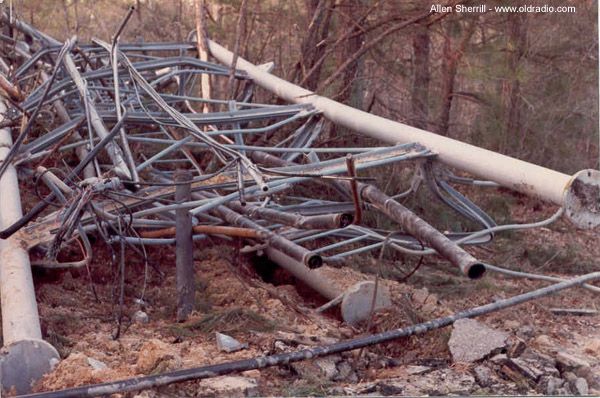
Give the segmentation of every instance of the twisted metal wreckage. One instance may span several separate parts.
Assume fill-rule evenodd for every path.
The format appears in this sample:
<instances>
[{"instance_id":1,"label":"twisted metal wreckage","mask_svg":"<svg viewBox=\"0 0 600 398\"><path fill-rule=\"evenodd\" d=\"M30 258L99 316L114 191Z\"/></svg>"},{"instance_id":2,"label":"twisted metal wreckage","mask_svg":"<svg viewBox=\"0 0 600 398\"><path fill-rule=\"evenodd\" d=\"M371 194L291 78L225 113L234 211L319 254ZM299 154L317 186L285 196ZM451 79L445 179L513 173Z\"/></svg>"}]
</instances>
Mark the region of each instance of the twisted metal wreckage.
<instances>
[{"instance_id":1,"label":"twisted metal wreckage","mask_svg":"<svg viewBox=\"0 0 600 398\"><path fill-rule=\"evenodd\" d=\"M580 228L596 228L600 223L600 172L586 169L573 177L353 109L308 91L269 74L272 64L256 66L238 57L233 71L233 54L213 41L207 42L211 55L226 66L197 60L196 42L120 44L119 36L131 14L130 10L110 44L97 39L79 46L74 38L62 43L9 15L2 15L0 79L2 90L0 144L0 224L2 324L4 349L0 361L2 388L28 394L32 384L58 361L58 352L42 339L30 265L49 268L88 267L93 248L87 235L94 234L121 253L119 273L124 274L126 247L145 258L148 245L176 245L178 266L190 260L191 242L213 235L244 238L248 244L244 252L262 252L331 301L331 305L340 304L358 290L356 285L345 291L336 290L318 269L324 263L341 267L349 256L385 248L412 255L439 254L470 278L480 278L486 270L558 283L545 288L421 324L302 351L226 363L35 395L42 397L90 396L137 390L317 357L376 344L450 325L457 319L485 314L578 285L597 292L600 288L585 283L600 278L599 272L568 280L507 270L480 262L460 246L490 242L496 232L544 226L565 215ZM562 206L550 219L531 224L501 225L452 187L453 183L508 187ZM473 232L441 233L397 201L415 192L421 184L430 189L441 202L482 228ZM392 165L401 162L415 166L416 171L410 189L390 197L359 175L365 169ZM382 147L315 147L325 119L390 144ZM195 84L202 73L225 79L231 75L240 82L241 92L234 100L195 97ZM393 231L361 226L362 212L380 212L398 225ZM275 105L252 102L256 84L295 104ZM17 175L41 199L23 215ZM84 259L63 264L56 259L62 247L78 243ZM320 191L309 186L326 186L338 192L343 201L309 196ZM369 313L350 308L342 313L346 322L355 322ZM454 175L442 163L486 179L474 180ZM46 259L30 264L29 249L43 250ZM194 108L205 103L220 111L198 113ZM60 167L46 168L42 165L50 158L62 160ZM282 136L278 131L291 132L274 145L259 145ZM369 298L368 309L377 292L376 286L368 285ZM41 196L41 183L51 192Z\"/></svg>"}]
</instances>

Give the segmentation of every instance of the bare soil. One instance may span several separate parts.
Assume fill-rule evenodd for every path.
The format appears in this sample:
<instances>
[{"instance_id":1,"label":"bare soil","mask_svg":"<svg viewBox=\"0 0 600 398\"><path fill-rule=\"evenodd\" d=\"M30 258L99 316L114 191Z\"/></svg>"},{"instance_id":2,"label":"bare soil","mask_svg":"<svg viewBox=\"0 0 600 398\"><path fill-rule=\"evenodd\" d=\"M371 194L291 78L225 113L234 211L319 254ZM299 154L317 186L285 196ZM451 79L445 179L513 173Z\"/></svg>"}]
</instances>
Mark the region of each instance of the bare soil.
<instances>
[{"instance_id":1,"label":"bare soil","mask_svg":"<svg viewBox=\"0 0 600 398\"><path fill-rule=\"evenodd\" d=\"M113 276L116 271L109 251L98 243L91 272L96 299L86 270L38 272L35 278L44 336L57 347L63 359L57 367L37 384L36 391L46 391L258 356L360 336L366 333L405 326L545 286L545 282L509 278L489 273L481 280L471 281L464 278L445 261L428 257L417 272L404 283L393 280L384 271L380 282L390 289L395 307L373 316L370 332L364 327L353 328L342 323L337 309L318 314L313 310L326 301L273 265L238 256L235 244L196 248L197 305L189 321L176 323L175 259L171 248L151 251L150 262L164 273L163 277L151 266L147 271L133 253L127 265L125 300L120 335L116 340L118 287ZM325 395L379 393L402 394L435 393L416 381L443 377L469 386L462 392L488 394L540 393L533 385L519 385L519 380L500 374L497 383L487 388L477 384L472 375L475 364L453 364L447 345L451 327L356 352L349 352L335 359L339 371L341 361L349 365L342 375L326 376L312 360L289 366L246 372L241 375L255 380L258 388L252 395ZM575 289L480 318L488 326L510 332L512 338L545 355L555 356L560 350L577 355L590 363L594 372L600 373L600 316L553 315L548 308L600 308L598 296L584 289ZM468 249L477 257L501 266L566 277L599 269L597 263L600 253L597 233L577 230L563 220L549 227L500 236L489 246ZM346 268L324 270L342 285L361 280L374 279L375 275L359 272L395 266L388 258L381 266L363 257ZM139 394L144 397L221 395L205 388L205 384L195 381L165 387ZM516 222L537 220L551 215L555 208L524 200L523 205L511 207L510 218ZM218 352L214 336L216 331L228 334L249 345L247 349L233 353ZM148 324L132 322L133 313L144 310L150 318ZM394 389L384 380L403 380L415 388ZM96 369L89 363L100 360L106 368ZM420 375L416 366L425 366L426 370ZM590 393L600 393L596 388L590 385ZM454 393L453 389L436 392Z\"/></svg>"}]
</instances>

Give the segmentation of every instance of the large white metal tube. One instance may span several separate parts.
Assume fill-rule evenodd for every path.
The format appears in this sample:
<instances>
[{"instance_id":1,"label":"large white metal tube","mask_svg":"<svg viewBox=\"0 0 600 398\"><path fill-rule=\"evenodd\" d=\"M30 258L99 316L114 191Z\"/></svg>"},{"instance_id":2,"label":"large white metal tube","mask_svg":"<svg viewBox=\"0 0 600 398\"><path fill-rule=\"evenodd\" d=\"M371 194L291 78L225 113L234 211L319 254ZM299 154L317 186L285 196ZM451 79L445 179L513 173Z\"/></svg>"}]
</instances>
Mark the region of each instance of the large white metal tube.
<instances>
[{"instance_id":1,"label":"large white metal tube","mask_svg":"<svg viewBox=\"0 0 600 398\"><path fill-rule=\"evenodd\" d=\"M316 94L273 75L238 56L236 67L246 72L254 82L285 100L296 103L309 103L324 114L330 121L391 144L417 142L438 153L441 161L448 165L468 172L480 177L494 181L508 188L558 204L563 205L566 190L570 187L572 177L565 174L446 137L367 113ZM213 56L225 65L231 65L233 57L231 52L213 41L209 41L209 48Z\"/></svg>"},{"instance_id":2,"label":"large white metal tube","mask_svg":"<svg viewBox=\"0 0 600 398\"><path fill-rule=\"evenodd\" d=\"M14 236L5 240L0 240L0 293L2 318L3 348L0 354L0 375L2 388L7 390L13 387L20 393L28 392L32 382L51 369L52 360L58 358L58 353L51 345L42 340L42 336L29 256L27 251ZM16 169L10 164L0 180L0 230L8 227L22 217L22 211ZM0 162L4 161L12 144L12 138L9 129L0 129ZM0 122L6 110L5 104L0 100Z\"/></svg>"}]
</instances>

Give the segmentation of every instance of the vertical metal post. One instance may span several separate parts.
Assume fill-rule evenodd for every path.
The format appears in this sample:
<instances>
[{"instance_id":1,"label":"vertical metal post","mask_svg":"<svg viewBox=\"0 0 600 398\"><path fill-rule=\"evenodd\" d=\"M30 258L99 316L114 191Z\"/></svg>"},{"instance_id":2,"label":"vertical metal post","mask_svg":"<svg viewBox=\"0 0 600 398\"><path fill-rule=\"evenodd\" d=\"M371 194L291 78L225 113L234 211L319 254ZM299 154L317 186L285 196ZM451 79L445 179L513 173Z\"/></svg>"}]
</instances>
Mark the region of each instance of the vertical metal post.
<instances>
[{"instance_id":1,"label":"vertical metal post","mask_svg":"<svg viewBox=\"0 0 600 398\"><path fill-rule=\"evenodd\" d=\"M186 320L194 308L195 302L195 287L193 259L192 220L191 215L187 209L178 209L176 212L176 273L178 298L177 313L177 320L181 322ZM186 170L176 170L174 177L174 181L178 184L176 188L175 198L177 203L182 203L191 200L191 187L192 173Z\"/></svg>"},{"instance_id":2,"label":"vertical metal post","mask_svg":"<svg viewBox=\"0 0 600 398\"><path fill-rule=\"evenodd\" d=\"M0 381L2 389L6 391L14 388L18 394L30 392L32 383L51 370L53 361L57 361L59 357L58 352L48 343L42 340L41 330L30 262L28 252L14 236L5 240L0 240L0 290L2 310L2 324L3 346L0 356ZM0 179L0 228L6 228L22 217L21 201L16 170L13 165L9 165ZM0 162L4 161L12 145L12 138L9 129L0 129ZM0 122L6 109L4 102L0 100Z\"/></svg>"}]
</instances>

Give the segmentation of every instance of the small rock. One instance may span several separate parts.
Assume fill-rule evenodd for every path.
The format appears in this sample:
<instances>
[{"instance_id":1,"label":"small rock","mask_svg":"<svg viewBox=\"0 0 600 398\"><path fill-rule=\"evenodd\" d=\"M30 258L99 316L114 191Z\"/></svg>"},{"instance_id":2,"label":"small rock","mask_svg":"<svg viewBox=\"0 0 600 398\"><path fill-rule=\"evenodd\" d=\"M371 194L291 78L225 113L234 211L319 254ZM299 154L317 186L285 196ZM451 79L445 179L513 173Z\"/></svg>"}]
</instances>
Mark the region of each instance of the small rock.
<instances>
[{"instance_id":1,"label":"small rock","mask_svg":"<svg viewBox=\"0 0 600 398\"><path fill-rule=\"evenodd\" d=\"M508 358L506 354L498 354L489 359L491 362L497 365L502 365L508 362Z\"/></svg>"},{"instance_id":2,"label":"small rock","mask_svg":"<svg viewBox=\"0 0 600 398\"><path fill-rule=\"evenodd\" d=\"M556 357L557 366L559 370L563 371L573 370L578 368L585 367L589 368L590 364L586 361L573 355L567 353L563 351L558 353Z\"/></svg>"},{"instance_id":3,"label":"small rock","mask_svg":"<svg viewBox=\"0 0 600 398\"><path fill-rule=\"evenodd\" d=\"M393 380L388 381L378 382L377 388L379 392L382 396L395 396L402 395L404 391L405 386L397 381Z\"/></svg>"},{"instance_id":4,"label":"small rock","mask_svg":"<svg viewBox=\"0 0 600 398\"><path fill-rule=\"evenodd\" d=\"M139 310L135 312L132 317L132 321L135 323L143 324L147 324L149 322L149 318L146 312Z\"/></svg>"},{"instance_id":5,"label":"small rock","mask_svg":"<svg viewBox=\"0 0 600 398\"><path fill-rule=\"evenodd\" d=\"M535 333L533 327L529 325L523 325L518 329L516 333L517 337L522 338L520 339L526 340L530 339Z\"/></svg>"},{"instance_id":6,"label":"small rock","mask_svg":"<svg viewBox=\"0 0 600 398\"><path fill-rule=\"evenodd\" d=\"M544 373L534 365L522 359L517 358L513 358L508 361L507 365L529 379L537 382Z\"/></svg>"},{"instance_id":7,"label":"small rock","mask_svg":"<svg viewBox=\"0 0 600 398\"><path fill-rule=\"evenodd\" d=\"M542 390L541 392L547 395L556 395L557 390L564 384L564 380L556 377L550 376L543 376L539 383Z\"/></svg>"},{"instance_id":8,"label":"small rock","mask_svg":"<svg viewBox=\"0 0 600 398\"><path fill-rule=\"evenodd\" d=\"M173 346L156 339L152 339L145 342L140 349L136 364L137 371L145 374L162 372L179 368L182 364L181 358L174 350Z\"/></svg>"},{"instance_id":9,"label":"small rock","mask_svg":"<svg viewBox=\"0 0 600 398\"><path fill-rule=\"evenodd\" d=\"M356 284L348 288L344 293L343 299L340 306L342 317L347 324L354 325L369 319L372 314L372 310L378 310L390 308L392 304L388 288L380 284L375 291L375 283L371 281L364 281ZM372 309L373 294L376 293L375 304Z\"/></svg>"},{"instance_id":10,"label":"small rock","mask_svg":"<svg viewBox=\"0 0 600 398\"><path fill-rule=\"evenodd\" d=\"M257 379L262 375L258 369L253 369L251 370L245 371L240 374L243 375L245 377Z\"/></svg>"},{"instance_id":11,"label":"small rock","mask_svg":"<svg viewBox=\"0 0 600 398\"><path fill-rule=\"evenodd\" d=\"M67 271L63 276L62 285L65 290L73 291L76 290L76 283L71 273L72 272Z\"/></svg>"},{"instance_id":12,"label":"small rock","mask_svg":"<svg viewBox=\"0 0 600 398\"><path fill-rule=\"evenodd\" d=\"M553 340L548 336L543 334L538 336L533 340L532 344L540 348L552 347L556 345L555 344Z\"/></svg>"},{"instance_id":13,"label":"small rock","mask_svg":"<svg viewBox=\"0 0 600 398\"><path fill-rule=\"evenodd\" d=\"M589 354L591 354L598 358L600 358L600 338L593 338L588 341L584 346L584 351Z\"/></svg>"},{"instance_id":14,"label":"small rock","mask_svg":"<svg viewBox=\"0 0 600 398\"><path fill-rule=\"evenodd\" d=\"M258 385L255 379L236 376L223 376L202 380L199 384L199 389L198 396L203 397L212 397L216 396L221 397L237 397L241 396L250 397L255 397L259 395Z\"/></svg>"},{"instance_id":15,"label":"small rock","mask_svg":"<svg viewBox=\"0 0 600 398\"><path fill-rule=\"evenodd\" d=\"M577 395L584 396L589 394L589 388L586 379L582 378L578 378L574 381L573 386L574 391Z\"/></svg>"},{"instance_id":16,"label":"small rock","mask_svg":"<svg viewBox=\"0 0 600 398\"><path fill-rule=\"evenodd\" d=\"M556 367L556 361L551 357L547 355L543 354L536 350L532 349L528 347L523 352L520 357L529 361L538 362L542 364L546 367Z\"/></svg>"},{"instance_id":17,"label":"small rock","mask_svg":"<svg viewBox=\"0 0 600 398\"><path fill-rule=\"evenodd\" d=\"M155 391L149 390L145 390L133 396L133 398L155 398L157 397L157 393Z\"/></svg>"},{"instance_id":18,"label":"small rock","mask_svg":"<svg viewBox=\"0 0 600 398\"><path fill-rule=\"evenodd\" d=\"M505 347L508 334L503 332L492 329L480 322L472 319L460 319L454 323L453 330L448 345L453 357L454 362L473 362L482 359L496 350Z\"/></svg>"},{"instance_id":19,"label":"small rock","mask_svg":"<svg viewBox=\"0 0 600 398\"><path fill-rule=\"evenodd\" d=\"M302 378L310 380L319 380L324 379L331 380L339 376L339 372L336 366L337 362L341 361L340 355L331 356L322 358L318 358L312 361L304 361L291 364L291 366Z\"/></svg>"},{"instance_id":20,"label":"small rock","mask_svg":"<svg viewBox=\"0 0 600 398\"><path fill-rule=\"evenodd\" d=\"M336 366L337 361L341 359L339 356L328 356L330 357L319 358L314 360L315 365L319 368L326 380L333 380L337 375L338 377L339 372Z\"/></svg>"},{"instance_id":21,"label":"small rock","mask_svg":"<svg viewBox=\"0 0 600 398\"><path fill-rule=\"evenodd\" d=\"M486 366L482 365L474 367L473 372L476 382L482 387L487 387L491 385L494 381L494 374L492 370Z\"/></svg>"},{"instance_id":22,"label":"small rock","mask_svg":"<svg viewBox=\"0 0 600 398\"><path fill-rule=\"evenodd\" d=\"M521 324L520 322L513 320L506 320L504 323L504 328L508 330L516 330Z\"/></svg>"},{"instance_id":23,"label":"small rock","mask_svg":"<svg viewBox=\"0 0 600 398\"><path fill-rule=\"evenodd\" d=\"M421 375L428 372L432 370L432 368L427 366L418 366L410 365L405 367L406 370L409 375Z\"/></svg>"},{"instance_id":24,"label":"small rock","mask_svg":"<svg viewBox=\"0 0 600 398\"><path fill-rule=\"evenodd\" d=\"M229 353L238 351L247 348L249 344L239 342L239 341L232 337L218 332L215 332L217 348L221 351Z\"/></svg>"},{"instance_id":25,"label":"small rock","mask_svg":"<svg viewBox=\"0 0 600 398\"><path fill-rule=\"evenodd\" d=\"M565 372L563 375L564 379L568 381L569 382L575 382L575 379L576 381L578 377L572 372Z\"/></svg>"},{"instance_id":26,"label":"small rock","mask_svg":"<svg viewBox=\"0 0 600 398\"><path fill-rule=\"evenodd\" d=\"M512 381L516 384L520 395L524 395L529 389L535 386L535 382L529 378L525 376L520 372L515 370L508 365L502 365L499 370L499 371L503 377Z\"/></svg>"},{"instance_id":27,"label":"small rock","mask_svg":"<svg viewBox=\"0 0 600 398\"><path fill-rule=\"evenodd\" d=\"M334 381L347 381L351 383L354 383L358 381L358 378L351 365L347 361L343 361L337 364L338 375L334 377Z\"/></svg>"},{"instance_id":28,"label":"small rock","mask_svg":"<svg viewBox=\"0 0 600 398\"><path fill-rule=\"evenodd\" d=\"M338 386L334 387L332 387L332 388L328 390L328 395L331 396L342 396L347 395L345 388Z\"/></svg>"},{"instance_id":29,"label":"small rock","mask_svg":"<svg viewBox=\"0 0 600 398\"><path fill-rule=\"evenodd\" d=\"M516 358L520 356L525 350L527 347L524 341L519 339L511 345L507 351L508 357L512 358Z\"/></svg>"},{"instance_id":30,"label":"small rock","mask_svg":"<svg viewBox=\"0 0 600 398\"><path fill-rule=\"evenodd\" d=\"M565 386L561 387L556 390L556 395L563 396L567 396L572 395L571 391L570 390L566 384Z\"/></svg>"},{"instance_id":31,"label":"small rock","mask_svg":"<svg viewBox=\"0 0 600 398\"><path fill-rule=\"evenodd\" d=\"M87 357L87 363L95 370L102 370L107 368L107 365L103 362L90 357Z\"/></svg>"}]
</instances>

